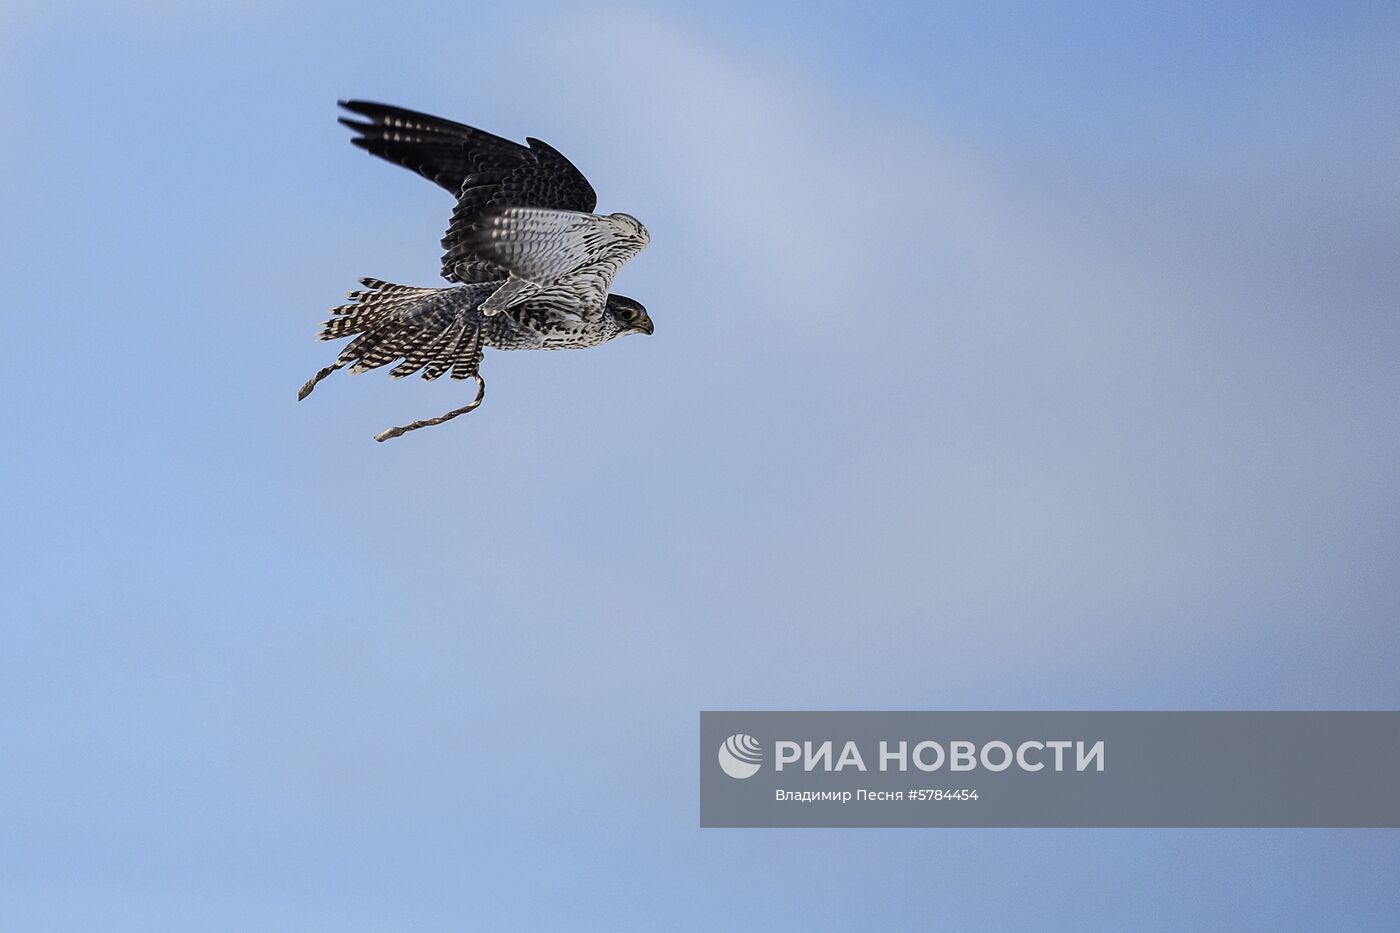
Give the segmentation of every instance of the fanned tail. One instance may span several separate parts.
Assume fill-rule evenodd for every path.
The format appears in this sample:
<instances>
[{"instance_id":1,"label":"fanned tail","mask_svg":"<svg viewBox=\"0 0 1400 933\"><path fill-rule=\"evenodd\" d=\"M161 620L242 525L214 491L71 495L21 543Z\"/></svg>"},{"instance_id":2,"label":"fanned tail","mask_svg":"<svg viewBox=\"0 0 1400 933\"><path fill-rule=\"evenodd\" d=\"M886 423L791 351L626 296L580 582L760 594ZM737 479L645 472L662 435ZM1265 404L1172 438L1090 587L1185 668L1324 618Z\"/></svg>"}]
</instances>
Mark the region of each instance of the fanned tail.
<instances>
[{"instance_id":1,"label":"fanned tail","mask_svg":"<svg viewBox=\"0 0 1400 933\"><path fill-rule=\"evenodd\" d=\"M390 373L399 379L420 371L424 379L433 380L450 371L455 380L477 377L482 354L480 302L491 293L493 286L464 286L452 288L425 288L400 285L373 278L362 278L363 289L349 293L347 303L331 310L332 317L323 324L319 336L323 341L354 337L333 363L325 367L303 385L297 398L306 398L321 380L347 365L352 373L364 372L403 359Z\"/></svg>"}]
</instances>

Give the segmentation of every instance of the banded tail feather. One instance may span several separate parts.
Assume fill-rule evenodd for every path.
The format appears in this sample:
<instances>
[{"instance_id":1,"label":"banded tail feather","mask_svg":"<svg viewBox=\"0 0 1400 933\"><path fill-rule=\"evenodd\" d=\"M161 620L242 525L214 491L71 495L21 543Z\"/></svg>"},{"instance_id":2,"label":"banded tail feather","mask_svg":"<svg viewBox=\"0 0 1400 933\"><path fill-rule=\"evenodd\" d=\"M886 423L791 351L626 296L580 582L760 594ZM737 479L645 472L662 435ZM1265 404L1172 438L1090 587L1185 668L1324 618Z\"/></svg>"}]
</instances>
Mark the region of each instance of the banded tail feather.
<instances>
[{"instance_id":1,"label":"banded tail feather","mask_svg":"<svg viewBox=\"0 0 1400 933\"><path fill-rule=\"evenodd\" d=\"M300 398L304 398L319 380L339 368L349 366L352 373L367 371L403 359L390 374L399 379L422 370L423 379L435 379L450 370L453 378L464 379L473 376L481 358L479 316L475 313L485 290L471 287L428 288L400 285L372 278L361 279L363 290L349 292L347 303L332 309L331 316L322 326L318 337L324 341L353 337L332 365L304 386Z\"/></svg>"},{"instance_id":2,"label":"banded tail feather","mask_svg":"<svg viewBox=\"0 0 1400 933\"><path fill-rule=\"evenodd\" d=\"M478 392L470 403L440 416L388 429L374 437L381 442L420 428L440 424L471 411L483 402L485 387L479 368L483 353L481 303L494 289L496 284L439 288L425 288L400 285L373 278L362 278L363 289L348 293L348 302L331 310L331 317L321 326L320 340L354 337L332 364L322 369L302 386L297 399L304 400L321 380L347 365L354 374L402 360L390 373L400 379L421 370L424 380L435 380L448 371L453 379L475 378Z\"/></svg>"},{"instance_id":3,"label":"banded tail feather","mask_svg":"<svg viewBox=\"0 0 1400 933\"><path fill-rule=\"evenodd\" d=\"M422 379L433 380L448 372L455 379L475 378L483 354L479 303L493 289L476 286L429 288L401 285L373 278L362 278L362 289L348 293L348 302L332 309L318 336L322 340L353 338L341 351L334 363L324 368L304 384L297 397L304 400L321 380L345 366L353 373L364 372L401 360L390 372L393 378L403 378L421 371Z\"/></svg>"}]
</instances>

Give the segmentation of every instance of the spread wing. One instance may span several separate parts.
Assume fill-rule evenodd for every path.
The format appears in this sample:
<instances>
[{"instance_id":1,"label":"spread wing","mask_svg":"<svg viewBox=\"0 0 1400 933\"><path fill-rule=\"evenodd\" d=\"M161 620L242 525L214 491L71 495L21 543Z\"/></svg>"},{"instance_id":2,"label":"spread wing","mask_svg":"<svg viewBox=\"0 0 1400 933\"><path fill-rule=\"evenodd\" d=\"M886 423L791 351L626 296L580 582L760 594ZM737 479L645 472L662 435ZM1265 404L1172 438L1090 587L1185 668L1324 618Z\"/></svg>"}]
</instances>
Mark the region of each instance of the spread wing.
<instances>
[{"instance_id":1,"label":"spread wing","mask_svg":"<svg viewBox=\"0 0 1400 933\"><path fill-rule=\"evenodd\" d=\"M650 235L641 223L627 214L598 215L589 213L522 207L511 207L483 215L465 243L477 255L508 271L511 277L481 308L488 315L535 298L557 304L561 309L585 317L600 315L613 279L623 264L647 248Z\"/></svg>"},{"instance_id":2,"label":"spread wing","mask_svg":"<svg viewBox=\"0 0 1400 933\"><path fill-rule=\"evenodd\" d=\"M343 117L339 120L358 134L351 142L370 153L410 169L441 186L459 199L442 246L445 250L441 274L450 281L467 283L497 280L505 277L501 268L473 252L474 231L485 213L511 207L530 207L589 213L596 207L596 193L583 175L559 152L538 139L527 138L528 147L466 125L406 109L362 101L344 101L340 106L368 120L364 122Z\"/></svg>"}]
</instances>

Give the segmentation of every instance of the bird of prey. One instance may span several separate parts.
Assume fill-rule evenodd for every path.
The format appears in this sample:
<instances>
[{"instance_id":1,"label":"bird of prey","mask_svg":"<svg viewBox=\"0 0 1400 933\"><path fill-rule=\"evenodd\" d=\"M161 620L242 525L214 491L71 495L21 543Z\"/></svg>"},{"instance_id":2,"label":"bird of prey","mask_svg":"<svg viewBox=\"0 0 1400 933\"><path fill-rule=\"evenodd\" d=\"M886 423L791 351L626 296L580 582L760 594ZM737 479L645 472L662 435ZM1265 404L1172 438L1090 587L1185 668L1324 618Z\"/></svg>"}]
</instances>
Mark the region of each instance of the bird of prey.
<instances>
[{"instance_id":1,"label":"bird of prey","mask_svg":"<svg viewBox=\"0 0 1400 933\"><path fill-rule=\"evenodd\" d=\"M380 432L378 442L453 418L479 407L486 391L480 370L484 349L575 349L595 346L625 333L653 334L653 324L642 304L609 290L620 267L647 247L650 235L640 222L628 214L595 215L596 193L582 174L559 152L535 137L522 145L456 122L392 106L361 101L341 101L340 106L362 119L340 118L356 134L351 143L372 154L409 169L443 187L458 200L442 245L442 276L455 286L444 288L409 287L367 277L321 328L320 340L354 337L336 359L304 384L298 396L303 400L321 380L344 366L355 374L401 360L390 372L399 379L418 372L429 381L449 372L453 379L475 379L478 389L474 401L447 414Z\"/></svg>"}]
</instances>

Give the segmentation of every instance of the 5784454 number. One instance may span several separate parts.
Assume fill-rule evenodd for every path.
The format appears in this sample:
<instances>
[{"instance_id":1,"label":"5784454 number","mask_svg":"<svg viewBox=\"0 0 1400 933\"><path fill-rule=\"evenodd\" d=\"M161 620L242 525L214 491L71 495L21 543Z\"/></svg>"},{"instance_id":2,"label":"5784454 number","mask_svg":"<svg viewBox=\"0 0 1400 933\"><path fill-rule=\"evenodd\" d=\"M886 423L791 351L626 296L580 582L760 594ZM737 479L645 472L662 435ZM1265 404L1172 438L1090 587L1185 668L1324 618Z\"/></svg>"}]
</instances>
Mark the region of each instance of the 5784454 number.
<instances>
[{"instance_id":1,"label":"5784454 number","mask_svg":"<svg viewBox=\"0 0 1400 933\"><path fill-rule=\"evenodd\" d=\"M979 793L974 789L933 789L919 788L906 791L907 799L917 801L976 801Z\"/></svg>"}]
</instances>

